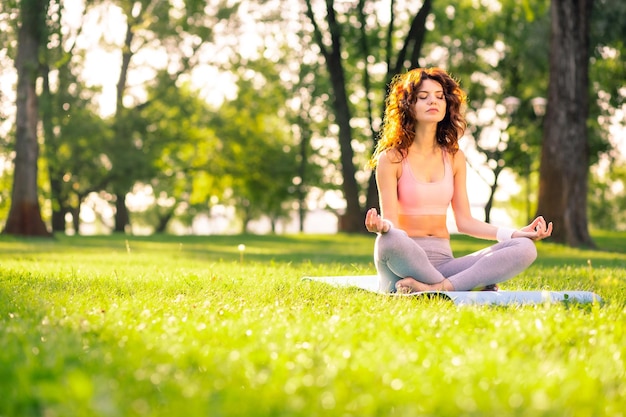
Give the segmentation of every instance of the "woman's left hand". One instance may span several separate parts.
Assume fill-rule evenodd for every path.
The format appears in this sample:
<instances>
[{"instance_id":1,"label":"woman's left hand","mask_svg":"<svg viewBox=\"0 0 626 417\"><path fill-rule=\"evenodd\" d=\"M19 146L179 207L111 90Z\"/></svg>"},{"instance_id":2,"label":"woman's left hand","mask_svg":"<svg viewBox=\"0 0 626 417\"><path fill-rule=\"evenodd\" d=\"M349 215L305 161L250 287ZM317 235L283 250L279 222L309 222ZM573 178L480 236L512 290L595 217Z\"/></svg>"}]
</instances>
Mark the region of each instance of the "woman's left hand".
<instances>
[{"instance_id":1,"label":"woman's left hand","mask_svg":"<svg viewBox=\"0 0 626 417\"><path fill-rule=\"evenodd\" d=\"M550 236L554 227L552 222L547 223L543 216L538 216L528 225L519 230L514 232L512 237L526 237L536 241L544 239Z\"/></svg>"}]
</instances>

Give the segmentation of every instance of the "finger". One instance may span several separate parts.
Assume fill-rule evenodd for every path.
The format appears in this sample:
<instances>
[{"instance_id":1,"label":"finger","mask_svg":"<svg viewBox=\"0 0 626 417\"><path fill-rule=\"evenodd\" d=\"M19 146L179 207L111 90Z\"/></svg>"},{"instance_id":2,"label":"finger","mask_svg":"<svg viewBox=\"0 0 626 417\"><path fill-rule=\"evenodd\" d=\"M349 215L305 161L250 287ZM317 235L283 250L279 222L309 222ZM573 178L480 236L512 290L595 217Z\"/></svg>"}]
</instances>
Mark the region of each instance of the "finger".
<instances>
[{"instance_id":1,"label":"finger","mask_svg":"<svg viewBox=\"0 0 626 417\"><path fill-rule=\"evenodd\" d=\"M544 232L547 228L547 226L544 219L542 218L540 219L539 220L535 230L539 232Z\"/></svg>"},{"instance_id":2,"label":"finger","mask_svg":"<svg viewBox=\"0 0 626 417\"><path fill-rule=\"evenodd\" d=\"M379 231L379 227L380 217L377 212L377 211L374 207L367 212L366 225L367 229L370 231L374 232L378 232Z\"/></svg>"},{"instance_id":3,"label":"finger","mask_svg":"<svg viewBox=\"0 0 626 417\"><path fill-rule=\"evenodd\" d=\"M537 227L540 221L541 221L539 217L538 217L534 219L529 226L530 226L531 229L536 230Z\"/></svg>"},{"instance_id":4,"label":"finger","mask_svg":"<svg viewBox=\"0 0 626 417\"><path fill-rule=\"evenodd\" d=\"M365 224L368 231L371 231L373 221L372 223L372 220L374 215L373 213L373 209L371 209L366 213Z\"/></svg>"}]
</instances>

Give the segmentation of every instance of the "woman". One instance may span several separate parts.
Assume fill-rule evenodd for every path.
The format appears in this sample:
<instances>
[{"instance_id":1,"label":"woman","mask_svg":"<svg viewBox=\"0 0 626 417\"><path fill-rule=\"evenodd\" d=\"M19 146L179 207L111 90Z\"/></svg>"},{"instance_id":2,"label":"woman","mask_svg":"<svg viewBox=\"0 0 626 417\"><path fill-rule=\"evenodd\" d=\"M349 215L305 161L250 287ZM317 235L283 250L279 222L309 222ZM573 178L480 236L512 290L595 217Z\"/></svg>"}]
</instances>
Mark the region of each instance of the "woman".
<instances>
[{"instance_id":1,"label":"woman","mask_svg":"<svg viewBox=\"0 0 626 417\"><path fill-rule=\"evenodd\" d=\"M370 165L375 168L381 211L380 216L374 207L367 212L365 223L368 231L377 233L374 258L379 277L381 291L407 293L432 290L447 291L465 291L479 289L495 290L498 283L514 277L533 263L537 255L534 241L549 237L552 232L552 225L539 216L529 225L518 230L497 227L472 217L466 187L466 161L464 153L458 148L458 142L467 125L462 112L467 98L456 81L442 69L413 69L393 79L387 99L382 132ZM454 258L450 245L450 235L446 225L446 212L451 204L458 231L477 238L499 240L493 246L466 256Z\"/></svg>"}]
</instances>

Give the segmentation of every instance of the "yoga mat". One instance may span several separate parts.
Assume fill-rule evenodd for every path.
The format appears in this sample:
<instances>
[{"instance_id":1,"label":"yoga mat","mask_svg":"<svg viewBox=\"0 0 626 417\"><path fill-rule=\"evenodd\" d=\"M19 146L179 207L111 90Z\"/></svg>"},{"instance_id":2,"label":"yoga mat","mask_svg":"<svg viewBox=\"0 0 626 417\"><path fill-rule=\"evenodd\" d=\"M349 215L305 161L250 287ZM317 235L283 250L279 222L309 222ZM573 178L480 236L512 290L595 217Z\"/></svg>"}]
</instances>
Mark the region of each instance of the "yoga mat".
<instances>
[{"instance_id":1,"label":"yoga mat","mask_svg":"<svg viewBox=\"0 0 626 417\"><path fill-rule=\"evenodd\" d=\"M439 291L418 292L407 294L382 293L389 295L434 298L440 298L452 301L457 305L479 305L483 304L500 305L523 304L537 304L561 302L567 301L581 303L601 302L603 300L597 294L587 291L501 291ZM323 283L337 287L354 287L378 293L378 277L374 275L362 275L360 276L309 276L302 279Z\"/></svg>"}]
</instances>

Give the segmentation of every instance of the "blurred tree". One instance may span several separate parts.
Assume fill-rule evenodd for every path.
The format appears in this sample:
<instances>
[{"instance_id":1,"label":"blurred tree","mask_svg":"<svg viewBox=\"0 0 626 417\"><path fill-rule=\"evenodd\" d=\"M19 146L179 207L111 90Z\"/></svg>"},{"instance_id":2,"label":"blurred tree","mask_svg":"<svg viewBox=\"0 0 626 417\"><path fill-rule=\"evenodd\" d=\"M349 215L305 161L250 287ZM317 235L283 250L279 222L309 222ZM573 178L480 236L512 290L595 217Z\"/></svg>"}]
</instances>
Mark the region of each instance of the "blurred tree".
<instances>
[{"instance_id":1,"label":"blurred tree","mask_svg":"<svg viewBox=\"0 0 626 417\"><path fill-rule=\"evenodd\" d=\"M321 125L326 125L326 120L316 120L315 113L324 104L316 103L320 98L312 84L307 85L307 79L313 77L312 71L315 66L302 65L298 77L297 84L293 87L294 95L291 100L292 104L288 111L288 118L291 123L291 132L297 144L299 150L296 159L298 164L297 174L293 179L293 186L297 195L297 206L300 232L304 232L304 225L308 209L307 200L309 193L313 188L322 189L334 189L333 182L322 182L324 168L333 165L329 159L322 156L312 145L313 136L322 129ZM322 202L323 208L328 208L326 202Z\"/></svg>"},{"instance_id":2,"label":"blurred tree","mask_svg":"<svg viewBox=\"0 0 626 417\"><path fill-rule=\"evenodd\" d=\"M3 132L0 135L0 229L3 229L4 221L7 218L10 207L10 201L11 185L13 180L12 171L10 168L9 156L8 152L9 146L9 137L14 135L13 131ZM0 110L0 127L6 127L7 131L9 129L5 123L9 118L4 111ZM9 101L10 99L5 95L3 91L0 91L0 109L4 108L3 101Z\"/></svg>"},{"instance_id":3,"label":"blurred tree","mask_svg":"<svg viewBox=\"0 0 626 417\"><path fill-rule=\"evenodd\" d=\"M626 111L626 51L626 25L622 24L626 19L626 3L618 0L595 0L590 28L591 52L589 63L590 94L591 94L588 125L591 163L595 163L598 159L598 154L602 153L613 163L620 163L620 159L626 156L620 154L625 138L615 134L611 135L611 131L623 133L626 129L626 119L623 115ZM610 175L613 171L609 170L606 175Z\"/></svg>"},{"instance_id":4,"label":"blurred tree","mask_svg":"<svg viewBox=\"0 0 626 417\"><path fill-rule=\"evenodd\" d=\"M592 48L590 62L590 78L594 95L605 93L601 98L590 103L593 116L598 115L602 117L614 117L614 110L622 108L626 102L626 90L625 86L626 74L626 25L626 2L618 0L594 0L592 18L590 25L590 35ZM609 106L603 106L605 100L608 102ZM626 124L622 117L621 124ZM597 132L593 129L591 133Z\"/></svg>"},{"instance_id":5,"label":"blurred tree","mask_svg":"<svg viewBox=\"0 0 626 417\"><path fill-rule=\"evenodd\" d=\"M288 91L283 86L276 72L277 68L271 63L264 60L249 63L241 72L237 85L238 93L234 100L225 102L221 107L215 125L217 134L222 144L219 158L227 175L230 192L223 197L223 201L230 197L243 223L243 231L247 230L248 222L266 215L270 220L274 232L278 220L288 219L291 212L291 203L298 197L293 188L293 181L298 173L298 156L299 149L294 142L289 128L290 124L284 109Z\"/></svg>"},{"instance_id":6,"label":"blurred tree","mask_svg":"<svg viewBox=\"0 0 626 417\"><path fill-rule=\"evenodd\" d=\"M364 162L376 137L386 85L391 75L417 65L418 56L422 65L443 65L458 75L470 94L470 112L476 112L494 102L495 124L508 121L506 126L500 125L501 141L495 152L491 147L482 149L495 175L489 182L495 192L498 173L507 167L524 176L534 171L540 144L538 132L541 121L534 116L529 100L546 91L547 1L536 3L503 0L499 10L464 2L419 11L420 18L407 21L414 14L399 9L401 2L391 2L390 13L383 13L378 1L352 0L348 2L325 1L335 10L335 29L340 29L340 44L350 136L340 135L344 144L349 143L359 205L375 205L375 189L372 176L356 168ZM70 37L63 38L60 22L61 1L53 1L48 14L48 51L39 55L45 76L40 101L45 140L43 151L50 177L54 227L64 221L66 211L76 214L85 193L96 189L127 190L136 183L150 184L158 195L181 196L193 189L189 211L207 209L200 187L221 192L221 181L202 168L184 169L185 151L175 163L178 177L193 178L194 187L170 186L172 177L163 176L154 169L168 170L166 160L150 149L177 154L176 144L168 143L175 135L173 128L157 142L158 131L152 131L154 119L145 111L160 101L158 94L169 94L167 101L185 100L186 91L179 96L154 89L146 102L134 95L133 86L124 88L122 105L112 129L94 113L89 103L93 96L80 81L81 55L71 48ZM281 31L261 34L265 48L262 52L279 70L262 78L280 80L291 92L285 102L293 103L279 110L291 125L284 128L294 136L287 146L300 146L290 192L297 192L300 210L311 184L329 188L346 186L335 166L343 170L344 162L334 164L334 154L314 156L311 140L334 136L347 119L334 117L333 77L324 77L323 67L329 68L324 54L312 58L319 48L315 45L309 51L281 48L279 58L274 58L276 39L289 39L294 26L287 20L276 20L287 8L271 8L268 0L255 6L272 13L256 18L265 23L274 21ZM146 85L182 86L199 59L198 41L215 39L216 16L227 18L234 10L215 7L219 2L189 2L191 8L207 5L208 15L191 13L190 21L179 20L180 7L168 8L166 2L120 2L128 6L134 34L129 45L128 73L141 64L133 59L139 51L166 51L168 76L154 75ZM589 136L589 164L593 164L599 152L606 150L606 124L618 116L614 110L624 103L623 25L624 3L614 0L595 0L591 23L591 92L597 98L590 101ZM514 114L507 114L502 104L508 95L520 98L520 105ZM0 36L9 51L15 50L17 37L3 27ZM18 15L11 10L19 2L7 1L0 6L0 13L10 21ZM308 162L315 160L313 168L324 169L329 180L317 185ZM323 30L326 51L336 58L332 37ZM411 25L411 42L404 42L397 28ZM492 128L491 124L478 124L472 133L479 141L481 130ZM302 30L301 43L314 44L306 27ZM167 224L168 207L161 207L163 224ZM174 112L171 117L159 116L176 124L176 117ZM363 227L360 213L355 224ZM178 208L189 204L183 197ZM144 7L151 10L141 18ZM312 0L314 10L322 12ZM319 110L326 104L329 112ZM180 137L186 137L181 126Z\"/></svg>"},{"instance_id":7,"label":"blurred tree","mask_svg":"<svg viewBox=\"0 0 626 417\"><path fill-rule=\"evenodd\" d=\"M13 181L13 177L6 167L2 167L2 172L0 175L0 219L6 219L10 208L10 196L11 186Z\"/></svg>"},{"instance_id":8,"label":"blurred tree","mask_svg":"<svg viewBox=\"0 0 626 417\"><path fill-rule=\"evenodd\" d=\"M295 165L290 162L284 167L295 170L277 174L280 179L284 177L286 182L279 185L277 192L284 193L283 184L287 187L287 200L280 203L281 207L269 210L284 212L273 219L270 214L273 229L279 219L288 220L297 209L300 231L304 230L305 219L310 209L322 208L333 211L335 207L324 198L327 192L339 189L335 154L326 145L333 140L327 139L328 127L330 123L327 106L329 86L327 78L317 76L324 65L320 63L318 54L312 52L306 39L308 33L298 19L298 9L282 7L281 0L272 0L259 3L246 1L244 10L247 17L254 17L254 24L247 27L255 33L255 43L244 49L239 47L235 48L224 68L243 80L253 80L253 88L273 91L279 101L275 103L276 108L270 107L276 114L272 116L281 125L279 135L284 138L285 149L294 159ZM278 149L270 149L267 159L273 161L272 153ZM239 97L234 100L243 102L244 98ZM275 195L272 200L278 201Z\"/></svg>"},{"instance_id":9,"label":"blurred tree","mask_svg":"<svg viewBox=\"0 0 626 417\"><path fill-rule=\"evenodd\" d=\"M553 240L573 246L595 246L588 231L587 206L588 175L590 162L587 123L589 112L589 89L590 17L594 0L578 0L574 1L552 0L551 7L550 79L548 89L548 103L541 158L538 212L554 223Z\"/></svg>"},{"instance_id":10,"label":"blurred tree","mask_svg":"<svg viewBox=\"0 0 626 417\"><path fill-rule=\"evenodd\" d=\"M66 232L66 214L71 214L75 234L79 232L80 205L88 194L103 189L108 181L107 175L110 168L110 162L104 152L111 139L110 126L98 114L93 102L97 90L85 87L84 82L80 76L84 61L84 52L75 47L84 27L81 22L76 22L70 27L64 20L66 6L61 3L49 11L49 37L48 46L42 53L41 73L43 81L40 95L41 113L44 141L43 150L50 186L50 200L52 211L52 232ZM81 21L89 9L99 2L89 2L83 9Z\"/></svg>"},{"instance_id":11,"label":"blurred tree","mask_svg":"<svg viewBox=\"0 0 626 417\"><path fill-rule=\"evenodd\" d=\"M150 105L140 108L141 125L138 130L144 133L141 137L143 154L149 164L143 177L138 179L151 188L155 198L155 203L149 214L148 224L158 233L165 232L170 221L179 213L184 213L183 223L188 223L197 214L208 210L207 202L214 195L219 195L223 189L223 162L220 153L222 145L210 126L215 112L188 83L179 83L171 79L167 71L160 71L157 76L158 82L148 90L148 101Z\"/></svg>"},{"instance_id":12,"label":"blurred tree","mask_svg":"<svg viewBox=\"0 0 626 417\"><path fill-rule=\"evenodd\" d=\"M116 0L126 19L125 41L121 47L122 61L116 89L116 107L113 124L114 128L115 151L109 155L112 165L110 187L116 198L115 231L124 232L129 224L129 216L125 201L126 194L137 179L142 177L151 162L142 157L141 140L137 140L137 133L133 129L137 105L145 106L151 103L140 103L127 93L128 77L133 57L143 48L151 48L165 52L168 60L166 67L171 79L176 80L184 74L188 74L199 62L199 55L205 45L213 40L215 34L214 29L218 24L231 18L236 12L240 2L236 1L216 0L209 3L205 0L186 0L175 5L159 0ZM127 102L135 102L134 106L125 104L125 98Z\"/></svg>"},{"instance_id":13,"label":"blurred tree","mask_svg":"<svg viewBox=\"0 0 626 417\"><path fill-rule=\"evenodd\" d=\"M609 230L626 230L626 164L624 160L626 156L622 153L626 139L620 132L626 131L626 120L623 116L626 112L626 89L624 81L626 77L626 45L624 41L626 37L626 3L616 0L595 0L591 24L591 42L593 46L590 61L590 74L592 97L596 98L590 101L589 139L592 144L604 141L611 142L611 148L605 153L596 167L592 167L587 197L589 220L593 227ZM611 129L618 133L611 137L610 133Z\"/></svg>"},{"instance_id":14,"label":"blurred tree","mask_svg":"<svg viewBox=\"0 0 626 417\"><path fill-rule=\"evenodd\" d=\"M46 45L47 33L47 26L46 17L49 4L49 0L22 0L19 5L20 9L17 43L17 55L15 61L18 78L17 82L15 156L13 182L10 211L5 226L4 233L18 235L49 236L50 234L41 216L38 191L38 167L39 147L37 130L39 119L39 107L36 86L39 73L39 54Z\"/></svg>"},{"instance_id":15,"label":"blurred tree","mask_svg":"<svg viewBox=\"0 0 626 417\"><path fill-rule=\"evenodd\" d=\"M597 172L598 170L593 171L590 178L589 197L589 219L591 224L597 228L605 230L609 230L622 231L626 230L626 187L626 163L620 162L607 164L608 168L607 172Z\"/></svg>"},{"instance_id":16,"label":"blurred tree","mask_svg":"<svg viewBox=\"0 0 626 417\"><path fill-rule=\"evenodd\" d=\"M111 166L106 150L111 146L112 136L109 122L104 120L77 97L66 97L67 101L58 103L64 94L60 91L48 95L43 92L42 103L49 99L51 104L60 104L49 109L51 115L42 115L46 140L44 147L45 162L48 169L50 184L50 198L53 211L54 232L66 232L66 214L71 214L74 232L79 233L79 223L81 204L90 193L100 191L106 187Z\"/></svg>"}]
</instances>

